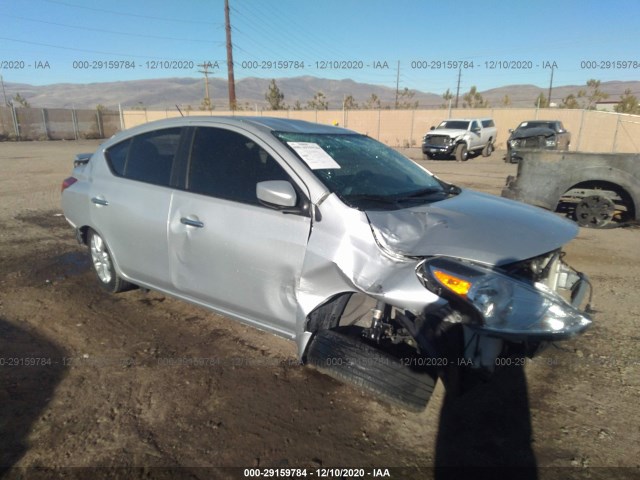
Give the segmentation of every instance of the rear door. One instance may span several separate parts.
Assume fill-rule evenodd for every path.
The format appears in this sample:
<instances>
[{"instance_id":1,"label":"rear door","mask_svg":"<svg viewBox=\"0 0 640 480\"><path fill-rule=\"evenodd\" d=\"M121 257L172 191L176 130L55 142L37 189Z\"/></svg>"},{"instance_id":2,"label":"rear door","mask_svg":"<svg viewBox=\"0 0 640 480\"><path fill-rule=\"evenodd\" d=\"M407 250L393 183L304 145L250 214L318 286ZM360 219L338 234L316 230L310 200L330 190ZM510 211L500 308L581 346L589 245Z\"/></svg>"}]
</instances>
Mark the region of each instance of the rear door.
<instances>
[{"instance_id":1,"label":"rear door","mask_svg":"<svg viewBox=\"0 0 640 480\"><path fill-rule=\"evenodd\" d=\"M164 288L171 286L167 248L167 223L173 190L174 162L179 150L182 128L168 128L137 135L105 150L106 160L93 175L90 198L92 223L107 243L119 269L126 278L142 283Z\"/></svg>"},{"instance_id":2,"label":"rear door","mask_svg":"<svg viewBox=\"0 0 640 480\"><path fill-rule=\"evenodd\" d=\"M265 143L245 132L226 128L198 127L194 132L186 181L186 191L175 192L169 215L169 247L173 287L189 299L212 307L222 312L287 336L294 335L297 303L296 292L310 230L310 217L302 212L286 213L260 204L256 196L256 182L270 180L287 180L297 189L299 202L303 202L306 195L304 185L293 179L289 167L275 159L275 155Z\"/></svg>"}]
</instances>

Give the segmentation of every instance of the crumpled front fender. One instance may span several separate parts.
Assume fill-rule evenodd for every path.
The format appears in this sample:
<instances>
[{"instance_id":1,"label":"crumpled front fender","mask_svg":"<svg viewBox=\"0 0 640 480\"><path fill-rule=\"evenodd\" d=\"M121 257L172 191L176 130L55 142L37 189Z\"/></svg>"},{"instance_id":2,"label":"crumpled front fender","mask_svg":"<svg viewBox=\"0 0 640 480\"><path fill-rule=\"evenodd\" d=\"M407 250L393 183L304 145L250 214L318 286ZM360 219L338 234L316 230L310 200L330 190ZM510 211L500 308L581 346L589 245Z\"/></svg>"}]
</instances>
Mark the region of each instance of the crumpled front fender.
<instances>
[{"instance_id":1,"label":"crumpled front fender","mask_svg":"<svg viewBox=\"0 0 640 480\"><path fill-rule=\"evenodd\" d=\"M296 329L300 356L304 352L311 335L306 331L308 315L332 297L345 292L361 292L396 307L420 313L427 305L446 302L423 287L415 272L420 259L388 255L378 246L365 213L346 206L332 193L318 207L320 220L314 221L296 294L298 305Z\"/></svg>"}]
</instances>

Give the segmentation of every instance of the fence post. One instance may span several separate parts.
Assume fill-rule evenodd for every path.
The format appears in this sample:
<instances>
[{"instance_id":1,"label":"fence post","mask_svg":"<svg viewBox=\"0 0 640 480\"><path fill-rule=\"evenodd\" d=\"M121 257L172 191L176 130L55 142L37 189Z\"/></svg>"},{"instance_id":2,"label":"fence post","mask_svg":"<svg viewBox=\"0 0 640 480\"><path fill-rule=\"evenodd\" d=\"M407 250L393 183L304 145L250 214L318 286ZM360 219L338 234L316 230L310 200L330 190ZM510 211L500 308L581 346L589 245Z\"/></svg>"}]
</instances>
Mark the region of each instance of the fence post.
<instances>
[{"instance_id":1,"label":"fence post","mask_svg":"<svg viewBox=\"0 0 640 480\"><path fill-rule=\"evenodd\" d=\"M409 147L413 147L413 139L414 125L415 109L412 109L411 119L411 123L409 139Z\"/></svg>"},{"instance_id":2,"label":"fence post","mask_svg":"<svg viewBox=\"0 0 640 480\"><path fill-rule=\"evenodd\" d=\"M15 107L15 106L12 102L11 106L12 112L12 118L14 126L14 130L17 138L18 140L22 140L21 139L19 124L17 114Z\"/></svg>"},{"instance_id":3,"label":"fence post","mask_svg":"<svg viewBox=\"0 0 640 480\"><path fill-rule=\"evenodd\" d=\"M75 139L77 140L79 139L78 124L77 125L76 110L74 109L73 108L71 112L72 114L72 121L74 132Z\"/></svg>"},{"instance_id":4,"label":"fence post","mask_svg":"<svg viewBox=\"0 0 640 480\"><path fill-rule=\"evenodd\" d=\"M612 147L611 153L615 153L616 149L617 137L621 119L621 114L618 113L617 116L616 125L614 134L613 138Z\"/></svg>"},{"instance_id":5,"label":"fence post","mask_svg":"<svg viewBox=\"0 0 640 480\"><path fill-rule=\"evenodd\" d=\"M376 138L379 142L380 138L381 120L381 110L379 107L378 112L378 123L377 134L377 138Z\"/></svg>"},{"instance_id":6,"label":"fence post","mask_svg":"<svg viewBox=\"0 0 640 480\"><path fill-rule=\"evenodd\" d=\"M125 130L125 125L122 107L120 102L118 105L119 110L120 124L120 131Z\"/></svg>"},{"instance_id":7,"label":"fence post","mask_svg":"<svg viewBox=\"0 0 640 480\"><path fill-rule=\"evenodd\" d=\"M97 123L98 129L98 133L100 138L104 138L104 135L102 122L102 118L100 110L97 109L96 112Z\"/></svg>"},{"instance_id":8,"label":"fence post","mask_svg":"<svg viewBox=\"0 0 640 480\"><path fill-rule=\"evenodd\" d=\"M48 127L47 125L46 112L44 108L42 109L41 110L42 114L43 126L44 134L48 141L49 137Z\"/></svg>"}]
</instances>

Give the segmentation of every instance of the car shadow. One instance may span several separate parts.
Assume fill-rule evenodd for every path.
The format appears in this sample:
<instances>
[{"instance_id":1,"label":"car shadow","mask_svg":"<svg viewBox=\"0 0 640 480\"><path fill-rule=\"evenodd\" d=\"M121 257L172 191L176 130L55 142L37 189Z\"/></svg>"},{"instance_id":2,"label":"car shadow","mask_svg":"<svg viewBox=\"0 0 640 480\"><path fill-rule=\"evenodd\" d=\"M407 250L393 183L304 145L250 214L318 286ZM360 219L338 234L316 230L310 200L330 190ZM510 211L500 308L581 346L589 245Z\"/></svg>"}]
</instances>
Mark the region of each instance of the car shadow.
<instances>
[{"instance_id":1,"label":"car shadow","mask_svg":"<svg viewBox=\"0 0 640 480\"><path fill-rule=\"evenodd\" d=\"M65 376L66 368L63 361L65 353L63 349L49 340L33 332L22 328L10 322L5 317L0 317L0 406L0 477L2 477L21 459L28 449L28 437L35 422L42 418L44 412L52 397L57 386Z\"/></svg>"},{"instance_id":2,"label":"car shadow","mask_svg":"<svg viewBox=\"0 0 640 480\"><path fill-rule=\"evenodd\" d=\"M517 478L533 480L538 478L536 459L532 447L532 430L528 394L524 370L523 366L512 366L496 371L491 381L477 386L461 396L446 394L441 410L435 453L435 478L439 480L453 478L460 478L468 470L469 478L485 478L484 476L478 477L478 473L484 473L493 478Z\"/></svg>"}]
</instances>

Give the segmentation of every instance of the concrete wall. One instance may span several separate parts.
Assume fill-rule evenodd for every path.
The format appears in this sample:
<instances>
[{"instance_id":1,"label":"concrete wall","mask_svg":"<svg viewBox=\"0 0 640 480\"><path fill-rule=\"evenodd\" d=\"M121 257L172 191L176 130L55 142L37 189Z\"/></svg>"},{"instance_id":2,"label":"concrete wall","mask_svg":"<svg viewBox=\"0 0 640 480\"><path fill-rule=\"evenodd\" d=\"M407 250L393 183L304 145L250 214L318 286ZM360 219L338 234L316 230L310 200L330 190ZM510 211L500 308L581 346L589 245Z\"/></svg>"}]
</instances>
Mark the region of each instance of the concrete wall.
<instances>
[{"instance_id":1,"label":"concrete wall","mask_svg":"<svg viewBox=\"0 0 640 480\"><path fill-rule=\"evenodd\" d=\"M619 152L640 153L640 116L597 111L560 109L510 108L493 108L489 109L451 109L451 118L493 117L498 128L496 147L500 149L506 148L506 140L509 135L509 129L515 128L521 121L537 119L561 120L572 135L570 150L598 152ZM449 117L449 111L444 109L432 110L345 110L311 111L307 110L295 111L241 111L237 112L221 111L204 112L200 111L182 112L186 115L251 115L281 117L306 120L318 123L339 125L368 135L394 147L419 146L423 136L432 126ZM158 111L126 110L122 112L124 127L128 128L150 121L180 116L177 110Z\"/></svg>"}]
</instances>

